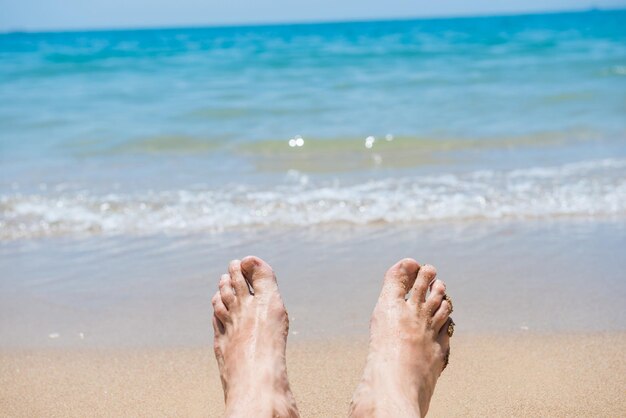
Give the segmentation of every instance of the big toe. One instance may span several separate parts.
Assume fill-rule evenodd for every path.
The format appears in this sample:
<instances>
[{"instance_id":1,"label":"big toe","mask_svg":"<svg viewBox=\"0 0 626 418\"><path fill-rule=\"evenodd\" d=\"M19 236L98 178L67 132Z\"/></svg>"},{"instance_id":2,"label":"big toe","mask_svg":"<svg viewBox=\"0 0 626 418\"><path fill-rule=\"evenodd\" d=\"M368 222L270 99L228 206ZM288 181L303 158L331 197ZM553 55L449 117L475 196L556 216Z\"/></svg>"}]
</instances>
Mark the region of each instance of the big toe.
<instances>
[{"instance_id":1,"label":"big toe","mask_svg":"<svg viewBox=\"0 0 626 418\"><path fill-rule=\"evenodd\" d=\"M406 258L401 260L394 265L386 272L381 296L386 297L404 298L415 281L420 265L414 260L410 258Z\"/></svg>"},{"instance_id":2,"label":"big toe","mask_svg":"<svg viewBox=\"0 0 626 418\"><path fill-rule=\"evenodd\" d=\"M255 294L261 294L271 292L277 290L277 284L274 272L270 265L260 258L253 256L248 256L241 260L241 270L245 278L250 284Z\"/></svg>"}]
</instances>

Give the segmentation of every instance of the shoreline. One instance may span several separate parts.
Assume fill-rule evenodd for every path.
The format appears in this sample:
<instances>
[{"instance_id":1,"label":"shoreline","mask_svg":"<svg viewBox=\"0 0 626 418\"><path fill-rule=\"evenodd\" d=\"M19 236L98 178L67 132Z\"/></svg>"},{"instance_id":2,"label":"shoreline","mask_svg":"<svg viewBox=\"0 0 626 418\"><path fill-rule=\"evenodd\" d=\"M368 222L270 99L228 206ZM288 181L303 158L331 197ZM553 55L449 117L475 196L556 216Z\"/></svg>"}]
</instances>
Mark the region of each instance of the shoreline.
<instances>
[{"instance_id":1,"label":"shoreline","mask_svg":"<svg viewBox=\"0 0 626 418\"><path fill-rule=\"evenodd\" d=\"M386 269L402 257L413 257L419 262L435 265L439 277L446 282L454 302L458 333L512 333L524 331L548 333L618 331L626 330L626 313L622 306L625 283L622 279L626 261L619 250L626 245L625 222L559 222L484 223L473 225L438 224L418 228L388 227L366 228L305 229L296 231L266 230L248 234L227 233L205 236L46 241L0 248L0 271L6 272L0 279L0 350L15 347L141 347L194 346L210 344L210 298L217 289L217 282L231 259L253 254L271 263L277 275L280 290L290 314L290 341L364 336Z\"/></svg>"},{"instance_id":2,"label":"shoreline","mask_svg":"<svg viewBox=\"0 0 626 418\"><path fill-rule=\"evenodd\" d=\"M107 239L51 241L44 245L18 246L0 258L7 275L0 280L0 411L11 417L158 416L219 417L223 411L223 395L211 347L210 298L229 259L255 253L274 266L291 319L287 359L290 381L303 417L344 417L367 356L367 326L386 269L401 257L410 256L435 265L454 299L457 330L453 340L451 362L438 384L431 406L431 416L626 416L626 400L622 393L626 383L626 319L622 304L624 259L619 249L625 247L624 222L568 222L529 222L465 225L446 224L417 228L362 228L263 232L180 239Z\"/></svg>"},{"instance_id":3,"label":"shoreline","mask_svg":"<svg viewBox=\"0 0 626 418\"><path fill-rule=\"evenodd\" d=\"M626 401L621 390L626 386L626 361L622 358L626 347L626 331L593 333L539 334L530 333L478 335L465 333L454 337L450 364L440 379L431 404L429 416L622 416L626 414ZM30 349L0 350L0 408L11 417L50 416L221 416L223 409L222 391L211 346L202 347L102 349ZM290 380L302 415L314 417L345 416L350 398L358 381L367 353L367 339L332 338L324 340L289 342L287 356Z\"/></svg>"}]
</instances>

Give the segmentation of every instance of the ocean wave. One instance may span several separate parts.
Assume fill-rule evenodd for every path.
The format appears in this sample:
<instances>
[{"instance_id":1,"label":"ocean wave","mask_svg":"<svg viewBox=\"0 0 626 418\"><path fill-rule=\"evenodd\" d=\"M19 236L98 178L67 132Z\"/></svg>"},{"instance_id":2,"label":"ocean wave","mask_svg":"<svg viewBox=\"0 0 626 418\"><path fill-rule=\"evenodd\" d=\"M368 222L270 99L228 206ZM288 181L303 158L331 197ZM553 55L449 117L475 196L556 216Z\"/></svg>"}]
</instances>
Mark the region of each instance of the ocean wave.
<instances>
[{"instance_id":1,"label":"ocean wave","mask_svg":"<svg viewBox=\"0 0 626 418\"><path fill-rule=\"evenodd\" d=\"M317 182L297 171L290 172L284 181L272 187L255 187L248 185L202 190L145 191L128 194L96 194L86 191L41 194L5 193L0 198L0 240L29 239L52 236L128 235L172 234L210 232L265 226L302 227L340 223L356 225L381 224L412 224L433 221L465 221L511 219L547 219L561 217L626 217L626 160L608 159L556 166L509 170L484 170L467 173L380 179L353 184L342 182Z\"/></svg>"}]
</instances>

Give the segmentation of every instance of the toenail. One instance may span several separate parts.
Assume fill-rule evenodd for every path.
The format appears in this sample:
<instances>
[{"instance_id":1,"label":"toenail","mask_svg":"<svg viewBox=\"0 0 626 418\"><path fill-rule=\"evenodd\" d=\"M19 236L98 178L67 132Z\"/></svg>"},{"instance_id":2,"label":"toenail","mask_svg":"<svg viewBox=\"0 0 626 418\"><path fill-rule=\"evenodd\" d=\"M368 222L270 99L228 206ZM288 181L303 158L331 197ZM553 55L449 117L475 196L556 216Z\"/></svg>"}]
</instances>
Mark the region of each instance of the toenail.
<instances>
[{"instance_id":1,"label":"toenail","mask_svg":"<svg viewBox=\"0 0 626 418\"><path fill-rule=\"evenodd\" d=\"M416 261L410 258L405 258L400 262L399 267L402 270L406 273L409 274L416 270L419 270L420 266Z\"/></svg>"},{"instance_id":2,"label":"toenail","mask_svg":"<svg viewBox=\"0 0 626 418\"><path fill-rule=\"evenodd\" d=\"M422 267L422 269L427 274L431 275L436 274L436 270L435 267L429 264L426 265Z\"/></svg>"},{"instance_id":3,"label":"toenail","mask_svg":"<svg viewBox=\"0 0 626 418\"><path fill-rule=\"evenodd\" d=\"M258 266L260 264L259 259L255 256L248 256L243 259L245 260L249 260L249 262L251 262L256 266Z\"/></svg>"}]
</instances>

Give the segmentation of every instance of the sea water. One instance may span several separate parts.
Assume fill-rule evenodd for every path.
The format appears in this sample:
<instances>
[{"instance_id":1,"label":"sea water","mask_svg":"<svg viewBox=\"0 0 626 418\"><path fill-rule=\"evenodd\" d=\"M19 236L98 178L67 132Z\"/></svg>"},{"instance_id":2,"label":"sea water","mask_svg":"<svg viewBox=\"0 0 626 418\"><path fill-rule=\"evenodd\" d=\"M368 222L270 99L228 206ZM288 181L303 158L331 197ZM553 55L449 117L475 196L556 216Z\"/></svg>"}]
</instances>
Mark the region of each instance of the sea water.
<instances>
[{"instance_id":1,"label":"sea water","mask_svg":"<svg viewBox=\"0 0 626 418\"><path fill-rule=\"evenodd\" d=\"M229 260L255 253L275 266L297 337L367 334L367 321L386 268L403 256L434 264L453 295L458 332L594 331L624 330L626 218L626 11L494 17L265 26L0 34L0 346L169 344L208 343L210 336L210 297Z\"/></svg>"},{"instance_id":2,"label":"sea water","mask_svg":"<svg viewBox=\"0 0 626 418\"><path fill-rule=\"evenodd\" d=\"M434 220L525 219L564 217L624 217L626 213L626 11L495 17L292 25L73 32L0 34L0 130L2 174L0 178L0 240L63 236L180 234L275 225L296 227L327 224L418 223Z\"/></svg>"}]
</instances>

